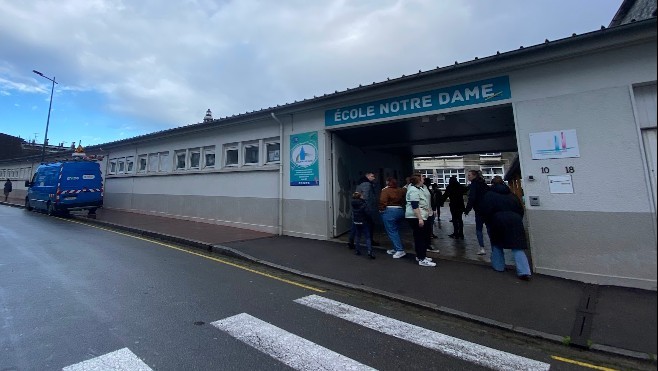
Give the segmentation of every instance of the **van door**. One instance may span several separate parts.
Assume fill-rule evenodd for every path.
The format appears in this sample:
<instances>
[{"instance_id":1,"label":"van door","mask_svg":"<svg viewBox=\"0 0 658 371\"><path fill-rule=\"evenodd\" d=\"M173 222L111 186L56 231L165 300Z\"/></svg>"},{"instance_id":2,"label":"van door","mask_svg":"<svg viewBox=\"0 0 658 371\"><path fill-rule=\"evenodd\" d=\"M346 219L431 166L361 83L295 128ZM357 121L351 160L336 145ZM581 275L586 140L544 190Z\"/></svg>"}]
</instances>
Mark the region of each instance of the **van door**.
<instances>
[{"instance_id":1,"label":"van door","mask_svg":"<svg viewBox=\"0 0 658 371\"><path fill-rule=\"evenodd\" d=\"M28 192L28 196L30 199L30 205L35 208L43 210L46 210L49 201L54 200L58 176L59 167L50 166L38 169L38 170L33 179L33 185Z\"/></svg>"},{"instance_id":2,"label":"van door","mask_svg":"<svg viewBox=\"0 0 658 371\"><path fill-rule=\"evenodd\" d=\"M60 201L63 205L78 206L87 206L88 204L100 201L102 193L102 179L99 164L94 162L73 162L69 163L64 163L59 186L60 194Z\"/></svg>"}]
</instances>

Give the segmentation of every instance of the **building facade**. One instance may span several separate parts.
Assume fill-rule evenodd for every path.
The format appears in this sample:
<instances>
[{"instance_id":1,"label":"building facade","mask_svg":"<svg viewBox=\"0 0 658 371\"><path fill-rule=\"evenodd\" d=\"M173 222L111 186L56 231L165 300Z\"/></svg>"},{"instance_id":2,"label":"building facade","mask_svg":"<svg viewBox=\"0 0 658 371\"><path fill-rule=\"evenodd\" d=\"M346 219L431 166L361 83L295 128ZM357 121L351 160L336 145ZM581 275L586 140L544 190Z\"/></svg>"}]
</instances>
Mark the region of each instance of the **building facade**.
<instances>
[{"instance_id":1,"label":"building facade","mask_svg":"<svg viewBox=\"0 0 658 371\"><path fill-rule=\"evenodd\" d=\"M350 224L349 198L357 181L365 172L374 172L380 182L390 175L403 180L425 158L441 154L462 155L466 153L491 154L496 161L490 170L496 176L509 160L501 154L517 152L535 272L582 281L656 290L656 18L652 18L525 48L307 100L87 148L87 153L103 156L106 207L233 226L286 235L328 240L348 231ZM0 170L33 169L33 158L0 163ZM466 158L446 157L445 162L460 162L456 168L467 169ZM628 175L617 179L609 175L620 172Z\"/></svg>"}]
</instances>

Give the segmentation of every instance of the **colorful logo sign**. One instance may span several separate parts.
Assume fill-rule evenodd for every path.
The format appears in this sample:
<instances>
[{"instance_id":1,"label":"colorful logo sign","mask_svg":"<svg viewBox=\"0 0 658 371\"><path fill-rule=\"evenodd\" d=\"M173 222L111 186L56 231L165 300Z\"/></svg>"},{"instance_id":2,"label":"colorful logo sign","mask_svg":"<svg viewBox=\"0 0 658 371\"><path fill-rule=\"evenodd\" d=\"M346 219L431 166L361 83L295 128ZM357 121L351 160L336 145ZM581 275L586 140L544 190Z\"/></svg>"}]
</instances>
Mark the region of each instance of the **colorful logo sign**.
<instances>
[{"instance_id":1,"label":"colorful logo sign","mask_svg":"<svg viewBox=\"0 0 658 371\"><path fill-rule=\"evenodd\" d=\"M290 135L290 186L315 186L319 185L318 146L318 132L312 132Z\"/></svg>"}]
</instances>

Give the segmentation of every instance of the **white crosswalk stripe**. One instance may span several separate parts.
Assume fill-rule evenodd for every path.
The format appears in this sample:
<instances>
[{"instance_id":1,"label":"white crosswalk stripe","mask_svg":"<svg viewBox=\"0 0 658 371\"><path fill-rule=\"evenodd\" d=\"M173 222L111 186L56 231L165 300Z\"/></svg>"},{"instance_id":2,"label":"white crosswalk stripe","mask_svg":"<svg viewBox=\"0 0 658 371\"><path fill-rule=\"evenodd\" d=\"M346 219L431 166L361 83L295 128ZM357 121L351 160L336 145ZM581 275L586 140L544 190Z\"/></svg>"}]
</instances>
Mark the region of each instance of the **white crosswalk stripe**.
<instances>
[{"instance_id":1,"label":"white crosswalk stripe","mask_svg":"<svg viewBox=\"0 0 658 371\"><path fill-rule=\"evenodd\" d=\"M127 348L123 348L116 351L88 360L69 366L63 368L63 371L96 371L100 370L133 371L151 371L153 370Z\"/></svg>"},{"instance_id":2,"label":"white crosswalk stripe","mask_svg":"<svg viewBox=\"0 0 658 371\"><path fill-rule=\"evenodd\" d=\"M245 343L274 358L296 370L374 370L374 369L284 330L245 313L243 313L222 320L214 321L212 325Z\"/></svg>"},{"instance_id":3,"label":"white crosswalk stripe","mask_svg":"<svg viewBox=\"0 0 658 371\"><path fill-rule=\"evenodd\" d=\"M546 363L519 356L449 336L414 325L345 304L316 295L312 295L295 300L295 302L379 332L399 338L468 362L473 363L496 370L550 370L550 365Z\"/></svg>"}]
</instances>

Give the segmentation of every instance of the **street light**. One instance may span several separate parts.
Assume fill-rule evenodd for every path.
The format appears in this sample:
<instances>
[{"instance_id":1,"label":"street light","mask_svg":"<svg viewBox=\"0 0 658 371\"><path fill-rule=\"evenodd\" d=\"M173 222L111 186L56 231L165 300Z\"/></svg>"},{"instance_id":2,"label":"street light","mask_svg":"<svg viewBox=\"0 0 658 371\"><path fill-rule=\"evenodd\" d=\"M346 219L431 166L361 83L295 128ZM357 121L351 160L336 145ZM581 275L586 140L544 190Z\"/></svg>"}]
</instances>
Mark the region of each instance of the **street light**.
<instances>
[{"instance_id":1,"label":"street light","mask_svg":"<svg viewBox=\"0 0 658 371\"><path fill-rule=\"evenodd\" d=\"M46 145L49 125L50 113L51 115L52 99L54 90L54 86L57 82L54 80L57 78L53 77L52 79L44 75L40 72L35 70L31 71L38 75L47 79L52 82L51 92L50 99L48 114L45 135L42 149L41 162L44 163Z\"/></svg>"}]
</instances>

